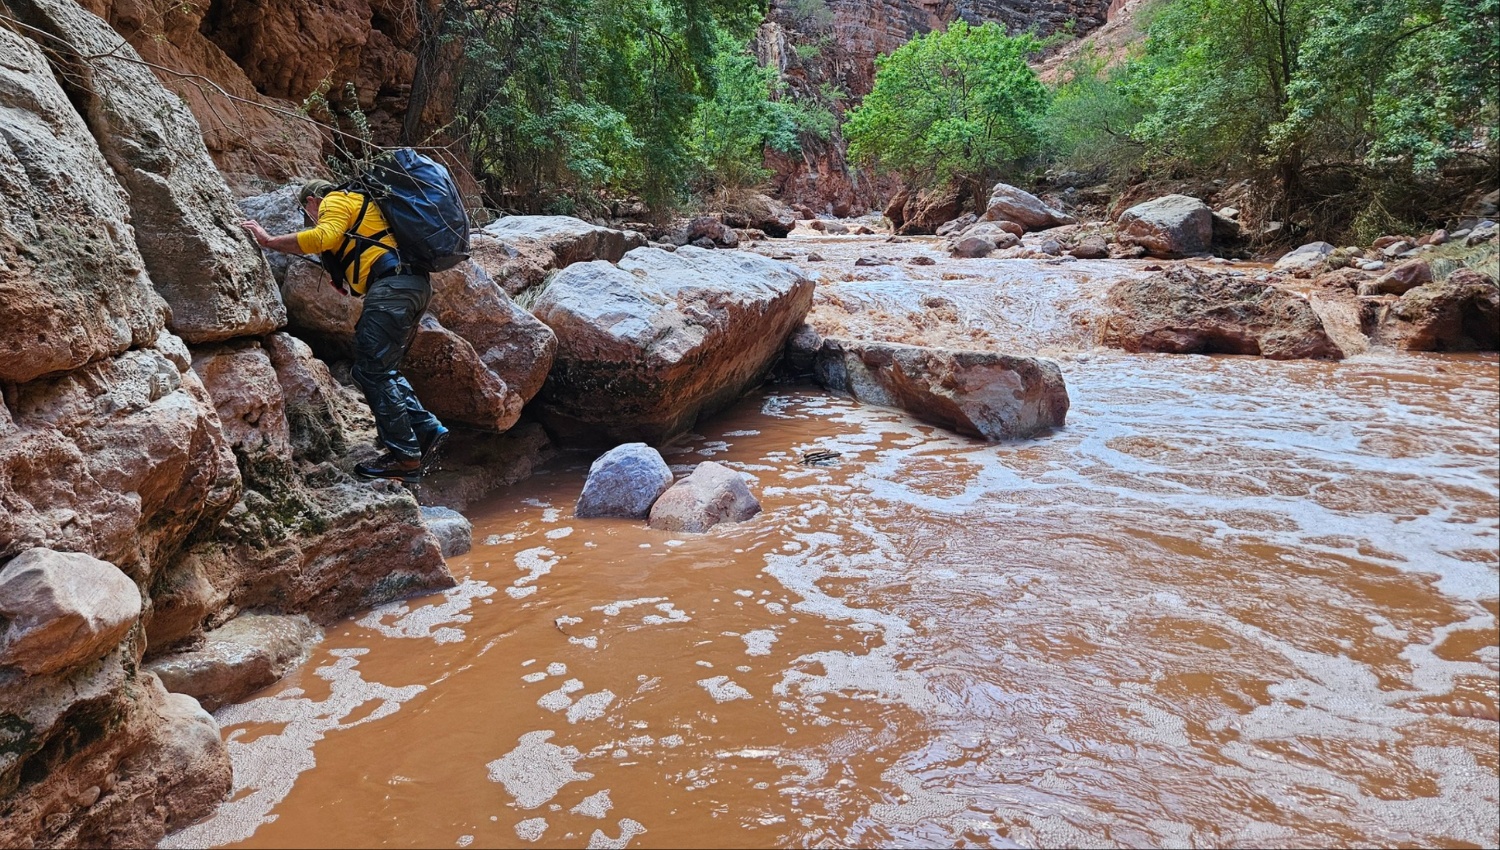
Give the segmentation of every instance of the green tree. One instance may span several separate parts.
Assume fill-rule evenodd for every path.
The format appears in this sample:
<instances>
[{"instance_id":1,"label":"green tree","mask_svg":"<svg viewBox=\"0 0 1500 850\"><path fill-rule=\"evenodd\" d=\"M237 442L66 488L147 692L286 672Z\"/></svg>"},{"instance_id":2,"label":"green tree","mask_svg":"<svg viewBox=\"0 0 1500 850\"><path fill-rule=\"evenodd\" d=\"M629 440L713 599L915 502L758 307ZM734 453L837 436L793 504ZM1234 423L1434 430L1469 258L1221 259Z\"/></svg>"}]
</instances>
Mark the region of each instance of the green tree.
<instances>
[{"instance_id":1,"label":"green tree","mask_svg":"<svg viewBox=\"0 0 1500 850\"><path fill-rule=\"evenodd\" d=\"M878 61L873 90L849 116L844 128L852 160L899 173L912 184L956 183L972 192L1017 169L1020 162L1037 151L1039 142L1038 122L1047 105L1048 93L1025 60L1041 48L1041 42L1029 35L1010 37L992 22L974 28L959 20L946 31L919 36Z\"/></svg>"}]
</instances>

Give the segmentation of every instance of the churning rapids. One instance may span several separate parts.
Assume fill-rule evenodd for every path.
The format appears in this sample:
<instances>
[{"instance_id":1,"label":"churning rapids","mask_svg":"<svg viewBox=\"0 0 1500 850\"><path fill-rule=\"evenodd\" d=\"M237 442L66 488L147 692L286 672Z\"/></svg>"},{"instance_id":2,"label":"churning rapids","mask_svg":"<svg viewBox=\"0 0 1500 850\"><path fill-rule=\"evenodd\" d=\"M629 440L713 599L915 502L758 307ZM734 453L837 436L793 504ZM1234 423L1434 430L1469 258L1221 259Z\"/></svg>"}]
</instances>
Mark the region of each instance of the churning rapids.
<instances>
[{"instance_id":1,"label":"churning rapids","mask_svg":"<svg viewBox=\"0 0 1500 850\"><path fill-rule=\"evenodd\" d=\"M567 459L473 511L474 551L450 564L462 583L449 592L385 607L332 629L301 672L218 716L234 759L236 791L214 818L169 837L165 846L848 846L1210 846L1479 845L1500 843L1497 731L1500 364L1494 356L1368 354L1340 363L1070 351L1069 276L1110 264L1044 267L1051 284L1011 288L997 271L978 296L1059 333L1014 344L1058 358L1073 402L1066 427L1032 441L988 445L808 388L769 387L663 452L679 473L708 458L750 474L765 513L701 536L653 532L641 522L573 518L587 462ZM975 333L1001 339L1009 332L955 290L1001 262L941 260L911 290L942 288ZM900 270L819 282L846 303L900 285ZM881 244L828 241L829 269ZM824 466L800 462L814 449L840 453Z\"/></svg>"}]
</instances>

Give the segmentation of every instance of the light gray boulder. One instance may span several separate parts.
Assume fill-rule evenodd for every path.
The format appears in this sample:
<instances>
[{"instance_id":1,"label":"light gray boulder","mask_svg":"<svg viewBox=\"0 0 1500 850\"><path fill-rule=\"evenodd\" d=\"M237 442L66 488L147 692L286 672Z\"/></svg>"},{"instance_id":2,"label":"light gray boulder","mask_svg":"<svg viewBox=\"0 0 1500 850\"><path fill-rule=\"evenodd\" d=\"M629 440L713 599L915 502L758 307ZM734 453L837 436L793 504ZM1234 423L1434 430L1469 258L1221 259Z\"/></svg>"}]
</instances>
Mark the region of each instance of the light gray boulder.
<instances>
[{"instance_id":1,"label":"light gray boulder","mask_svg":"<svg viewBox=\"0 0 1500 850\"><path fill-rule=\"evenodd\" d=\"M1122 213L1117 222L1117 241L1123 244L1141 246L1154 257L1173 258L1195 255L1209 251L1213 236L1213 219L1211 209L1199 199L1179 194L1171 194L1135 205Z\"/></svg>"},{"instance_id":2,"label":"light gray boulder","mask_svg":"<svg viewBox=\"0 0 1500 850\"><path fill-rule=\"evenodd\" d=\"M50 674L99 659L117 646L140 617L142 610L141 594L135 583L114 565L84 554L58 552L42 548L31 548L14 557L0 572L0 621L7 624L0 641L0 667L15 666L32 675Z\"/></svg>"},{"instance_id":3,"label":"light gray boulder","mask_svg":"<svg viewBox=\"0 0 1500 850\"><path fill-rule=\"evenodd\" d=\"M548 272L565 268L576 263L598 260L616 262L628 251L646 244L646 236L634 231L624 231L592 224L569 216L509 216L493 222L472 235L471 253L474 262L502 286L507 294L515 296L541 283Z\"/></svg>"},{"instance_id":4,"label":"light gray boulder","mask_svg":"<svg viewBox=\"0 0 1500 850\"><path fill-rule=\"evenodd\" d=\"M458 511L445 507L425 506L420 509L423 523L438 541L444 558L456 557L472 550L472 523Z\"/></svg>"},{"instance_id":5,"label":"light gray boulder","mask_svg":"<svg viewBox=\"0 0 1500 850\"><path fill-rule=\"evenodd\" d=\"M640 442L621 444L600 456L592 464L582 492L576 504L575 515L581 518L596 517L646 518L658 497L672 485L673 477L670 468L657 450Z\"/></svg>"},{"instance_id":6,"label":"light gray boulder","mask_svg":"<svg viewBox=\"0 0 1500 850\"><path fill-rule=\"evenodd\" d=\"M652 506L648 523L652 528L674 532L704 533L717 524L746 521L761 512L761 505L751 492L743 475L716 462L706 461L697 466L692 473L665 491Z\"/></svg>"},{"instance_id":7,"label":"light gray boulder","mask_svg":"<svg viewBox=\"0 0 1500 850\"><path fill-rule=\"evenodd\" d=\"M1003 183L997 183L992 189L983 218L987 221L1011 221L1021 225L1028 231L1045 229L1056 226L1069 225L1078 223L1075 217L1049 206L1039 198L1016 187Z\"/></svg>"},{"instance_id":8,"label":"light gray boulder","mask_svg":"<svg viewBox=\"0 0 1500 850\"><path fill-rule=\"evenodd\" d=\"M9 5L22 22L48 34L47 45L67 72L58 74L126 192L135 239L155 287L172 308L169 329L191 344L269 333L283 325L287 318L271 273L258 247L238 223L242 219L228 188L205 147L200 126L182 98L165 87L134 49L101 18L70 0L16 0Z\"/></svg>"},{"instance_id":9,"label":"light gray boulder","mask_svg":"<svg viewBox=\"0 0 1500 850\"><path fill-rule=\"evenodd\" d=\"M991 440L1024 438L1064 424L1070 402L1064 380L1056 364L1035 358L878 342L825 338L814 371L825 388L850 394L859 402L901 409L915 417L961 434Z\"/></svg>"},{"instance_id":10,"label":"light gray boulder","mask_svg":"<svg viewBox=\"0 0 1500 850\"><path fill-rule=\"evenodd\" d=\"M0 148L0 255L5 258L0 278L0 382L23 383L47 374L59 373L151 343L165 326L168 307L152 286L129 224L130 209L123 191L53 73L39 47L0 26L0 114L4 114Z\"/></svg>"},{"instance_id":11,"label":"light gray boulder","mask_svg":"<svg viewBox=\"0 0 1500 850\"><path fill-rule=\"evenodd\" d=\"M1306 273L1320 270L1337 248L1329 243L1320 241L1302 245L1279 258L1274 265L1275 270Z\"/></svg>"},{"instance_id":12,"label":"light gray boulder","mask_svg":"<svg viewBox=\"0 0 1500 850\"><path fill-rule=\"evenodd\" d=\"M304 660L310 648L323 638L322 631L306 617L246 613L207 633L203 645L193 650L159 657L145 666L157 675L168 691L193 697L209 711L239 700L275 682Z\"/></svg>"},{"instance_id":13,"label":"light gray boulder","mask_svg":"<svg viewBox=\"0 0 1500 850\"><path fill-rule=\"evenodd\" d=\"M813 283L794 266L751 253L684 246L674 253L648 248L633 250L617 266L602 262L574 264L556 275L537 299L532 312L558 335L555 363L531 409L552 432L574 445L595 446L641 441L658 445L691 428L701 418L728 406L765 377L791 331L800 324L811 304Z\"/></svg>"}]
</instances>

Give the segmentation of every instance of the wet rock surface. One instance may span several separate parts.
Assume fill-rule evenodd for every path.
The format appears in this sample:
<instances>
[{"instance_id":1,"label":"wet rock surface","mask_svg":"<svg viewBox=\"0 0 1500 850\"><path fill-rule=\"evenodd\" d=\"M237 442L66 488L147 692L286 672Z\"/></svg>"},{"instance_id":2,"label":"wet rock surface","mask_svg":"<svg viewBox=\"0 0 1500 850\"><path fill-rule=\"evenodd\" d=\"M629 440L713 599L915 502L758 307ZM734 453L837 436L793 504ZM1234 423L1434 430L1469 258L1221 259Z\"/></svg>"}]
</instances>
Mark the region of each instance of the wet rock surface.
<instances>
[{"instance_id":1,"label":"wet rock surface","mask_svg":"<svg viewBox=\"0 0 1500 850\"><path fill-rule=\"evenodd\" d=\"M1493 351L1500 347L1500 288L1493 277L1470 269L1455 270L1445 281L1424 284L1408 291L1391 306L1386 324L1379 331L1378 338L1404 350L1415 351Z\"/></svg>"},{"instance_id":2,"label":"wet rock surface","mask_svg":"<svg viewBox=\"0 0 1500 850\"><path fill-rule=\"evenodd\" d=\"M743 522L761 512L761 504L750 491L745 479L741 473L712 461L706 461L697 465L692 472L662 493L650 510L649 525L655 529L677 532L702 533L721 523Z\"/></svg>"},{"instance_id":3,"label":"wet rock surface","mask_svg":"<svg viewBox=\"0 0 1500 850\"><path fill-rule=\"evenodd\" d=\"M547 272L565 268L575 263L599 260L616 263L627 251L646 245L646 237L638 233L599 226L569 216L509 216L491 223L471 236L473 261L501 286L508 295L515 296L541 283Z\"/></svg>"},{"instance_id":4,"label":"wet rock surface","mask_svg":"<svg viewBox=\"0 0 1500 850\"><path fill-rule=\"evenodd\" d=\"M644 443L628 443L613 448L596 459L591 466L581 494L575 506L575 515L581 518L600 517L646 518L654 502L673 482L672 472L658 451Z\"/></svg>"},{"instance_id":5,"label":"wet rock surface","mask_svg":"<svg viewBox=\"0 0 1500 850\"><path fill-rule=\"evenodd\" d=\"M964 435L991 440L1022 439L1064 424L1069 403L1065 382L1057 365L1044 360L988 352L939 349L896 344L826 339L817 355L816 374L821 384L832 391L848 393L860 402L902 409L915 417Z\"/></svg>"},{"instance_id":6,"label":"wet rock surface","mask_svg":"<svg viewBox=\"0 0 1500 850\"><path fill-rule=\"evenodd\" d=\"M673 253L647 248L629 252L617 266L597 261L568 267L551 280L532 310L557 335L558 347L552 370L532 407L543 423L570 444L598 446L638 441L658 444L690 428L697 419L731 403L766 375L788 335L801 321L812 301L813 283L793 266L745 252L711 251L686 246Z\"/></svg>"},{"instance_id":7,"label":"wet rock surface","mask_svg":"<svg viewBox=\"0 0 1500 850\"><path fill-rule=\"evenodd\" d=\"M438 541L442 555L446 559L462 555L472 550L472 525L461 513L450 508L437 506L425 506L421 508L422 523Z\"/></svg>"},{"instance_id":8,"label":"wet rock surface","mask_svg":"<svg viewBox=\"0 0 1500 850\"><path fill-rule=\"evenodd\" d=\"M1134 352L1254 354L1273 359L1319 358L1338 359L1344 355L1328 336L1315 312L1304 298L1266 284L1202 272L1178 266L1146 280L1118 283L1109 294L1110 313L1101 330L1100 343Z\"/></svg>"},{"instance_id":9,"label":"wet rock surface","mask_svg":"<svg viewBox=\"0 0 1500 850\"><path fill-rule=\"evenodd\" d=\"M147 664L147 669L158 676L169 692L191 696L209 712L227 703L238 701L276 681L301 662L312 645L322 638L322 632L307 617L245 613L206 633L201 646L191 650L161 656Z\"/></svg>"}]
</instances>

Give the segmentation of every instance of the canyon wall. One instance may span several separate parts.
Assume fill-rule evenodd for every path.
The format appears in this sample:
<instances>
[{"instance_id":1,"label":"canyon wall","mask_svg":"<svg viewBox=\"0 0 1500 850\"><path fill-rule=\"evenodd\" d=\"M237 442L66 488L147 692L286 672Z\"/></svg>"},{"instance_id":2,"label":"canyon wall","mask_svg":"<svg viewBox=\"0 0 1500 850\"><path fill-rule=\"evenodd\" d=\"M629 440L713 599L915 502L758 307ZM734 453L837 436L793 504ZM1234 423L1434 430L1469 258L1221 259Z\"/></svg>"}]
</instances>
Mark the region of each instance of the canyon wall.
<instances>
[{"instance_id":1,"label":"canyon wall","mask_svg":"<svg viewBox=\"0 0 1500 850\"><path fill-rule=\"evenodd\" d=\"M0 406L0 846L150 846L166 832L206 814L229 789L229 764L214 721L191 696L168 693L145 661L202 643L204 633L247 611L305 615L323 623L390 599L453 584L435 539L423 526L415 499L400 486L357 482L348 472L354 460L374 453L372 424L363 402L284 328L288 313L262 252L237 225L242 216L204 141L214 141L190 108L203 105L161 84L160 71L97 14L70 0L0 1ZM213 152L253 170L276 140L252 138ZM171 16L195 13L175 4L155 24L177 33L194 28ZM115 5L115 23L145 15L142 7ZM153 51L209 49L147 41ZM311 84L305 77L284 81L289 93Z\"/></svg>"}]
</instances>

